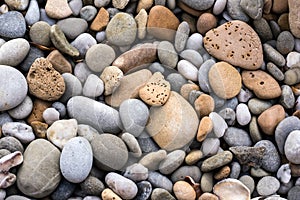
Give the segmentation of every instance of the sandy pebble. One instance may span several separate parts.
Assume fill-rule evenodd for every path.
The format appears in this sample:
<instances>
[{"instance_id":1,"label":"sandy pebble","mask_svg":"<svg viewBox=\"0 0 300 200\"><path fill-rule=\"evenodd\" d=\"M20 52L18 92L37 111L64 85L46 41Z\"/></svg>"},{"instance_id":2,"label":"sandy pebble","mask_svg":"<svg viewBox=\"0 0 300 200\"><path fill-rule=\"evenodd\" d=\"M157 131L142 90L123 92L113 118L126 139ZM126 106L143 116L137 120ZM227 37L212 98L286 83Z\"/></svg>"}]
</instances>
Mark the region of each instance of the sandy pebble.
<instances>
[{"instance_id":1,"label":"sandy pebble","mask_svg":"<svg viewBox=\"0 0 300 200\"><path fill-rule=\"evenodd\" d=\"M196 193L193 187L188 183L184 181L178 181L174 184L173 189L174 193L178 200L182 200L195 199L196 197Z\"/></svg>"},{"instance_id":2,"label":"sandy pebble","mask_svg":"<svg viewBox=\"0 0 300 200\"><path fill-rule=\"evenodd\" d=\"M67 0L50 0L49 2L48 0L45 6L45 9L48 16L55 19L60 19L65 18L71 15L72 13L72 11L69 6Z\"/></svg>"}]
</instances>

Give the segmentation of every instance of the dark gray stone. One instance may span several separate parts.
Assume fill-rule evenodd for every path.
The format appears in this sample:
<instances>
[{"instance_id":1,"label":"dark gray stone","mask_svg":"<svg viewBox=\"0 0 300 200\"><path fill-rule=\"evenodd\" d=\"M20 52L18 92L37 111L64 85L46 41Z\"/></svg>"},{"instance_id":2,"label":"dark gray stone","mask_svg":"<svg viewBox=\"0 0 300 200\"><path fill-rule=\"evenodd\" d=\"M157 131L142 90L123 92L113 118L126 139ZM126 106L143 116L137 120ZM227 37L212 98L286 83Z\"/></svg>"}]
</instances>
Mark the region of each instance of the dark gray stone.
<instances>
[{"instance_id":1,"label":"dark gray stone","mask_svg":"<svg viewBox=\"0 0 300 200\"><path fill-rule=\"evenodd\" d=\"M62 179L55 191L51 194L51 198L54 200L67 200L72 195L75 190L76 186L76 184L70 182L64 179Z\"/></svg>"}]
</instances>

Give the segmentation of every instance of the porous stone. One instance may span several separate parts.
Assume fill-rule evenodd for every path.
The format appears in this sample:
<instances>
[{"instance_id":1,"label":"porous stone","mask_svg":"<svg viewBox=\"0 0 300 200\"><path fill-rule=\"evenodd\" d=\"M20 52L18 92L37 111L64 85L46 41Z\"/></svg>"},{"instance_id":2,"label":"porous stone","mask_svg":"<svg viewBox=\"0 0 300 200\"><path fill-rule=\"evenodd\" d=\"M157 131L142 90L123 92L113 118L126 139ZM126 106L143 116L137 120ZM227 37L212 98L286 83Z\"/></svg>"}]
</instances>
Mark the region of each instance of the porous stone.
<instances>
[{"instance_id":1,"label":"porous stone","mask_svg":"<svg viewBox=\"0 0 300 200\"><path fill-rule=\"evenodd\" d=\"M280 105L277 104L266 110L258 117L258 123L263 132L267 134L268 135L273 135L276 127L285 117L285 113L284 108Z\"/></svg>"},{"instance_id":2,"label":"porous stone","mask_svg":"<svg viewBox=\"0 0 300 200\"><path fill-rule=\"evenodd\" d=\"M104 86L105 88L104 93L105 95L109 95L113 93L120 84L120 82L123 77L123 73L118 67L114 66L107 66L109 67L105 67L100 77L103 82L104 82Z\"/></svg>"},{"instance_id":3,"label":"porous stone","mask_svg":"<svg viewBox=\"0 0 300 200\"><path fill-rule=\"evenodd\" d=\"M51 106L51 103L49 102L38 99L35 99L33 103L33 108L31 114L28 116L27 121L29 124L34 121L38 121L42 122L44 121L43 119L43 115L42 117L44 110L45 110Z\"/></svg>"},{"instance_id":4,"label":"porous stone","mask_svg":"<svg viewBox=\"0 0 300 200\"><path fill-rule=\"evenodd\" d=\"M22 37L25 35L26 29L26 24L25 20L23 16L20 12L16 11L10 11L0 15L0 36L8 38L17 38Z\"/></svg>"}]
</instances>

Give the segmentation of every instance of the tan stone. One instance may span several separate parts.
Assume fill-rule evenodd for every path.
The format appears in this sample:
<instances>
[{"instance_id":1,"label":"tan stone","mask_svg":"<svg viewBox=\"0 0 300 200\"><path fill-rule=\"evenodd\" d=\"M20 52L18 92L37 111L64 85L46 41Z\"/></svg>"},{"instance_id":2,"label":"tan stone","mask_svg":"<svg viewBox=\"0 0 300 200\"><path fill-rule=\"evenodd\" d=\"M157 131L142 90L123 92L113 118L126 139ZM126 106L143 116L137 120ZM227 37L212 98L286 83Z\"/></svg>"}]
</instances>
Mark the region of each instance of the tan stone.
<instances>
[{"instance_id":1,"label":"tan stone","mask_svg":"<svg viewBox=\"0 0 300 200\"><path fill-rule=\"evenodd\" d=\"M265 72L261 70L256 70L258 71L243 71L242 74L242 79L243 83L248 89L253 90L253 91L258 98L263 99L271 99L279 97L281 94L281 89L278 83L272 76Z\"/></svg>"},{"instance_id":2,"label":"tan stone","mask_svg":"<svg viewBox=\"0 0 300 200\"><path fill-rule=\"evenodd\" d=\"M214 100L210 95L204 94L202 94L195 100L194 105L195 109L201 118L205 116L207 116L212 112L214 111L215 105Z\"/></svg>"},{"instance_id":3,"label":"tan stone","mask_svg":"<svg viewBox=\"0 0 300 200\"><path fill-rule=\"evenodd\" d=\"M109 14L105 8L103 7L101 7L101 8L96 16L93 21L90 27L91 30L96 31L103 31L107 25L109 21Z\"/></svg>"},{"instance_id":4,"label":"tan stone","mask_svg":"<svg viewBox=\"0 0 300 200\"><path fill-rule=\"evenodd\" d=\"M35 96L43 100L48 101L52 101L57 100L64 94L65 90L65 83L63 78L52 66L52 65L47 59L43 58L37 58L31 66L28 73L26 78L28 83L30 93Z\"/></svg>"},{"instance_id":5,"label":"tan stone","mask_svg":"<svg viewBox=\"0 0 300 200\"><path fill-rule=\"evenodd\" d=\"M202 142L206 137L213 129L213 123L211 119L212 118L210 118L206 116L202 118L200 122L197 134L197 140L198 142Z\"/></svg>"},{"instance_id":6,"label":"tan stone","mask_svg":"<svg viewBox=\"0 0 300 200\"><path fill-rule=\"evenodd\" d=\"M153 4L153 0L139 0L136 11L138 14L142 9L149 10L147 9L151 8L152 4Z\"/></svg>"},{"instance_id":7,"label":"tan stone","mask_svg":"<svg viewBox=\"0 0 300 200\"><path fill-rule=\"evenodd\" d=\"M272 12L276 13L278 14L283 13L288 11L288 0L273 0Z\"/></svg>"},{"instance_id":8,"label":"tan stone","mask_svg":"<svg viewBox=\"0 0 300 200\"><path fill-rule=\"evenodd\" d=\"M225 62L218 62L213 65L210 70L208 76L209 82L212 89L216 95L224 99L229 99L234 97L240 92L242 85L241 77L239 73L234 67L229 64Z\"/></svg>"},{"instance_id":9,"label":"tan stone","mask_svg":"<svg viewBox=\"0 0 300 200\"><path fill-rule=\"evenodd\" d=\"M216 195L209 193L204 193L197 199L200 200L219 200L219 199Z\"/></svg>"},{"instance_id":10,"label":"tan stone","mask_svg":"<svg viewBox=\"0 0 300 200\"><path fill-rule=\"evenodd\" d=\"M262 45L259 37L255 31L247 24L239 20L233 20L207 32L204 38L203 37L204 46L208 52L210 54L220 60L225 61L233 65L238 66L245 69L254 70L260 68L263 62L263 54Z\"/></svg>"},{"instance_id":11,"label":"tan stone","mask_svg":"<svg viewBox=\"0 0 300 200\"><path fill-rule=\"evenodd\" d=\"M46 138L47 131L48 127L48 124L38 121L34 121L30 123L30 124L33 129L36 136L36 137L41 138Z\"/></svg>"},{"instance_id":12,"label":"tan stone","mask_svg":"<svg viewBox=\"0 0 300 200\"><path fill-rule=\"evenodd\" d=\"M165 7L160 5L159 5L152 7L150 11L148 20L147 25L147 29L148 33L159 39L172 41L174 39L176 31L180 23L178 19L173 13L172 11Z\"/></svg>"},{"instance_id":13,"label":"tan stone","mask_svg":"<svg viewBox=\"0 0 300 200\"><path fill-rule=\"evenodd\" d=\"M289 23L290 29L292 33L295 37L300 38L300 16L299 12L300 2L299 0L288 0L289 10Z\"/></svg>"},{"instance_id":14,"label":"tan stone","mask_svg":"<svg viewBox=\"0 0 300 200\"><path fill-rule=\"evenodd\" d=\"M138 30L137 31L137 35L139 39L144 39L146 35L147 31L146 32L146 27L148 19L148 15L145 9L141 9L138 14L137 14L135 18L137 25Z\"/></svg>"},{"instance_id":15,"label":"tan stone","mask_svg":"<svg viewBox=\"0 0 300 200\"><path fill-rule=\"evenodd\" d=\"M268 135L273 135L276 127L285 117L285 112L284 108L280 105L277 104L266 110L258 117L258 124L263 132Z\"/></svg>"},{"instance_id":16,"label":"tan stone","mask_svg":"<svg viewBox=\"0 0 300 200\"><path fill-rule=\"evenodd\" d=\"M103 190L101 194L102 199L105 200L122 200L118 195L114 193L111 189L107 188Z\"/></svg>"},{"instance_id":17,"label":"tan stone","mask_svg":"<svg viewBox=\"0 0 300 200\"><path fill-rule=\"evenodd\" d=\"M197 24L197 28L198 32L202 34L203 35L208 31L216 27L217 25L217 19L213 14L209 13L203 13L198 19Z\"/></svg>"},{"instance_id":18,"label":"tan stone","mask_svg":"<svg viewBox=\"0 0 300 200\"><path fill-rule=\"evenodd\" d=\"M282 13L278 19L278 24L282 32L283 31L290 31L290 28L289 15L290 17L289 13L283 13L283 15Z\"/></svg>"},{"instance_id":19,"label":"tan stone","mask_svg":"<svg viewBox=\"0 0 300 200\"><path fill-rule=\"evenodd\" d=\"M112 93L112 95L106 97L105 99L106 103L112 106L113 107L119 107L121 103L125 100L132 98L137 98L139 93L140 88L142 88L146 83L152 75L152 74L148 69L144 69L125 76L121 79L119 87Z\"/></svg>"},{"instance_id":20,"label":"tan stone","mask_svg":"<svg viewBox=\"0 0 300 200\"><path fill-rule=\"evenodd\" d=\"M55 19L60 19L65 18L71 15L72 13L72 11L68 4L68 1L66 0L47 0L45 7L45 10L48 16Z\"/></svg>"},{"instance_id":21,"label":"tan stone","mask_svg":"<svg viewBox=\"0 0 300 200\"><path fill-rule=\"evenodd\" d=\"M194 200L196 197L196 193L192 186L188 183L184 181L178 181L174 184L173 189L174 193L178 200Z\"/></svg>"},{"instance_id":22,"label":"tan stone","mask_svg":"<svg viewBox=\"0 0 300 200\"><path fill-rule=\"evenodd\" d=\"M142 87L139 91L139 97L146 103L151 106L160 106L165 104L169 97L171 88L170 83L164 79L164 76L159 72L155 72L147 82L144 87Z\"/></svg>"},{"instance_id":23,"label":"tan stone","mask_svg":"<svg viewBox=\"0 0 300 200\"><path fill-rule=\"evenodd\" d=\"M181 87L180 92L181 96L185 98L187 100L189 99L189 95L191 91L195 90L198 91L200 90L199 86L193 83L187 83L185 84Z\"/></svg>"},{"instance_id":24,"label":"tan stone","mask_svg":"<svg viewBox=\"0 0 300 200\"><path fill-rule=\"evenodd\" d=\"M218 199L227 200L234 200L232 199L241 200L250 200L250 192L248 188L240 181L236 179L229 178L221 181L214 185L213 192L220 198Z\"/></svg>"},{"instance_id":25,"label":"tan stone","mask_svg":"<svg viewBox=\"0 0 300 200\"><path fill-rule=\"evenodd\" d=\"M189 152L185 159L186 164L191 165L192 165L196 164L199 160L203 158L203 154L201 150L191 150L193 151Z\"/></svg>"},{"instance_id":26,"label":"tan stone","mask_svg":"<svg viewBox=\"0 0 300 200\"><path fill-rule=\"evenodd\" d=\"M157 45L148 43L145 43L122 54L116 59L115 60L112 65L118 67L125 73L136 68L141 67L146 64L149 64L153 62L157 59Z\"/></svg>"},{"instance_id":27,"label":"tan stone","mask_svg":"<svg viewBox=\"0 0 300 200\"><path fill-rule=\"evenodd\" d=\"M45 110L51 106L51 103L49 102L38 99L35 99L33 104L33 108L31 113L27 119L27 121L30 125L33 121L37 121L44 122L43 115L44 110Z\"/></svg>"},{"instance_id":28,"label":"tan stone","mask_svg":"<svg viewBox=\"0 0 300 200\"><path fill-rule=\"evenodd\" d=\"M52 65L54 69L58 71L58 72L62 74L65 73L72 73L72 67L68 60L57 50L53 50L47 57L46 59L48 59Z\"/></svg>"},{"instance_id":29,"label":"tan stone","mask_svg":"<svg viewBox=\"0 0 300 200\"><path fill-rule=\"evenodd\" d=\"M100 77L100 79L104 82L105 90L104 94L106 95L106 96L111 94L115 91L117 87L119 87L121 80L123 77L123 73L118 67L114 66L109 66L104 69Z\"/></svg>"},{"instance_id":30,"label":"tan stone","mask_svg":"<svg viewBox=\"0 0 300 200\"><path fill-rule=\"evenodd\" d=\"M195 137L199 123L199 120L195 111L189 103L181 96L177 93L171 90L170 96L167 102L163 106L157 107L152 107L150 110L150 116L148 124L146 127L147 131L153 138L158 145L163 149L170 151L181 148L189 143Z\"/></svg>"},{"instance_id":31,"label":"tan stone","mask_svg":"<svg viewBox=\"0 0 300 200\"><path fill-rule=\"evenodd\" d=\"M216 180L220 180L224 178L227 178L230 174L231 171L229 166L223 166L220 170L215 173L214 177Z\"/></svg>"}]
</instances>

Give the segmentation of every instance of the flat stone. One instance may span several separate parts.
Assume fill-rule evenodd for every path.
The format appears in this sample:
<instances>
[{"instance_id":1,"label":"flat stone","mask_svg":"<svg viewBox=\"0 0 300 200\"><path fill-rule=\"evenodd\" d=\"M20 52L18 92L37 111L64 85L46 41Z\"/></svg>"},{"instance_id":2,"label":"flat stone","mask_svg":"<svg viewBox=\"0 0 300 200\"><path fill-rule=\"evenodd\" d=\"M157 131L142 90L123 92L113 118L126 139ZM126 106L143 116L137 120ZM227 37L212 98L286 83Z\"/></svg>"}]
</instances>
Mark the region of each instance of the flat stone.
<instances>
[{"instance_id":1,"label":"flat stone","mask_svg":"<svg viewBox=\"0 0 300 200\"><path fill-rule=\"evenodd\" d=\"M91 30L96 31L103 31L107 25L109 21L109 14L105 8L103 7L101 7L101 8L96 16L93 21L90 27Z\"/></svg>"},{"instance_id":2,"label":"flat stone","mask_svg":"<svg viewBox=\"0 0 300 200\"><path fill-rule=\"evenodd\" d=\"M212 30L208 31L203 39L204 45L208 53L220 60L225 61L233 65L238 66L245 69L254 70L259 68L262 64L263 60L263 56L262 47L260 39L255 31L248 25L244 22L238 20L234 20L226 23Z\"/></svg>"},{"instance_id":3,"label":"flat stone","mask_svg":"<svg viewBox=\"0 0 300 200\"><path fill-rule=\"evenodd\" d=\"M4 149L10 152L20 151L22 153L24 152L24 148L22 144L19 140L14 137L10 136L5 136L7 137L2 137L0 140L0 145L1 149Z\"/></svg>"},{"instance_id":4,"label":"flat stone","mask_svg":"<svg viewBox=\"0 0 300 200\"><path fill-rule=\"evenodd\" d=\"M88 24L85 19L70 17L72 18L68 18L58 21L57 24L64 33L66 37L73 40L74 39L82 33L83 33L87 30L88 26ZM76 26L73 25L76 24Z\"/></svg>"},{"instance_id":5,"label":"flat stone","mask_svg":"<svg viewBox=\"0 0 300 200\"><path fill-rule=\"evenodd\" d=\"M235 179L228 178L221 181L214 185L213 191L219 198L224 200L235 199L246 200L250 199L250 192L248 188L240 181ZM235 191L234 193L231 191Z\"/></svg>"},{"instance_id":6,"label":"flat stone","mask_svg":"<svg viewBox=\"0 0 300 200\"><path fill-rule=\"evenodd\" d=\"M211 137L210 138L206 138L202 143L200 151L201 150L203 154L203 156L207 157L217 154L220 147L220 142L219 138Z\"/></svg>"},{"instance_id":7,"label":"flat stone","mask_svg":"<svg viewBox=\"0 0 300 200\"><path fill-rule=\"evenodd\" d=\"M9 115L15 119L23 119L27 117L31 112L33 108L33 103L30 97L28 96L26 96L24 100L23 100L21 104L20 104L16 107L8 111Z\"/></svg>"},{"instance_id":8,"label":"flat stone","mask_svg":"<svg viewBox=\"0 0 300 200\"><path fill-rule=\"evenodd\" d=\"M202 142L206 137L213 129L213 124L212 120L208 117L207 116L203 117L200 121L198 130L197 135L197 141Z\"/></svg>"},{"instance_id":9,"label":"flat stone","mask_svg":"<svg viewBox=\"0 0 300 200\"><path fill-rule=\"evenodd\" d=\"M223 137L223 136L225 132L228 127L228 126L225 121L219 114L215 112L211 112L209 115L209 117L211 120L213 124L213 128L212 133L213 133L215 137L219 138Z\"/></svg>"},{"instance_id":10,"label":"flat stone","mask_svg":"<svg viewBox=\"0 0 300 200\"><path fill-rule=\"evenodd\" d=\"M245 164L253 167L258 168L262 165L262 161L264 154L266 150L265 147L257 147L241 146L237 146L235 147L230 147L229 149L235 156L239 161L239 163L243 165Z\"/></svg>"},{"instance_id":11,"label":"flat stone","mask_svg":"<svg viewBox=\"0 0 300 200\"><path fill-rule=\"evenodd\" d=\"M46 57L47 61L48 59L52 65L53 68L57 71L62 74L65 73L72 73L72 67L69 61L57 50L54 50L50 52L50 54Z\"/></svg>"},{"instance_id":12,"label":"flat stone","mask_svg":"<svg viewBox=\"0 0 300 200\"><path fill-rule=\"evenodd\" d=\"M104 192L105 187L101 180L100 181L97 177L90 175L81 183L80 182L80 186L82 190L85 194L94 195L92 198L95 196L99 195L103 190ZM89 199L87 195L88 200L99 200L97 199Z\"/></svg>"},{"instance_id":13,"label":"flat stone","mask_svg":"<svg viewBox=\"0 0 300 200\"><path fill-rule=\"evenodd\" d=\"M198 74L198 80L200 88L205 92L211 92L212 89L211 88L209 82L208 74L211 68L216 62L214 60L210 59L203 63L199 69Z\"/></svg>"},{"instance_id":14,"label":"flat stone","mask_svg":"<svg viewBox=\"0 0 300 200\"><path fill-rule=\"evenodd\" d=\"M231 162L231 161L233 157L232 153L229 151L225 151L223 152L217 153L216 155L212 156L211 157L204 160L201 166L201 171L206 172L208 172L220 167L221 167Z\"/></svg>"},{"instance_id":15,"label":"flat stone","mask_svg":"<svg viewBox=\"0 0 300 200\"><path fill-rule=\"evenodd\" d=\"M282 67L286 64L286 62L283 56L284 55L282 55L275 49L270 45L266 43L264 45L263 43L264 54L265 52L266 59L272 62L277 65L277 66Z\"/></svg>"},{"instance_id":16,"label":"flat stone","mask_svg":"<svg viewBox=\"0 0 300 200\"><path fill-rule=\"evenodd\" d=\"M72 13L72 11L68 4L67 0L50 0L49 2L48 0L45 6L45 9L48 16L55 19L60 19L65 18L71 15Z\"/></svg>"},{"instance_id":17,"label":"flat stone","mask_svg":"<svg viewBox=\"0 0 300 200\"><path fill-rule=\"evenodd\" d=\"M240 103L236 108L236 117L237 121L240 125L244 126L250 123L251 119L251 114L249 110L247 105L242 103Z\"/></svg>"},{"instance_id":18,"label":"flat stone","mask_svg":"<svg viewBox=\"0 0 300 200\"><path fill-rule=\"evenodd\" d=\"M258 123L263 132L267 134L268 135L273 135L275 131L276 126L285 118L285 112L284 108L280 105L277 104L266 110L258 117Z\"/></svg>"},{"instance_id":19,"label":"flat stone","mask_svg":"<svg viewBox=\"0 0 300 200\"><path fill-rule=\"evenodd\" d=\"M139 160L139 164L141 164L147 168L152 171L155 171L159 169L160 162L166 158L167 156L167 152L164 150L160 150L156 152L151 152L147 154Z\"/></svg>"},{"instance_id":20,"label":"flat stone","mask_svg":"<svg viewBox=\"0 0 300 200\"><path fill-rule=\"evenodd\" d=\"M2 128L2 132L4 136L12 136L16 138L21 142L27 144L25 143L29 143L35 139L35 136L30 126L26 124L18 122L8 122L4 124L3 124L1 128Z\"/></svg>"},{"instance_id":21,"label":"flat stone","mask_svg":"<svg viewBox=\"0 0 300 200\"><path fill-rule=\"evenodd\" d=\"M229 127L226 131L223 137L223 138L228 145L231 146L251 146L252 144L252 140L251 142L250 136L247 132L242 129L241 129L234 127Z\"/></svg>"},{"instance_id":22,"label":"flat stone","mask_svg":"<svg viewBox=\"0 0 300 200\"><path fill-rule=\"evenodd\" d=\"M300 21L298 13L298 9L300 2L296 0L290 0L288 1L289 13L289 25L292 33L296 38L300 38L300 33L299 29L300 25Z\"/></svg>"},{"instance_id":23,"label":"flat stone","mask_svg":"<svg viewBox=\"0 0 300 200\"><path fill-rule=\"evenodd\" d=\"M10 11L5 13L0 16L0 36L8 38L17 38L22 37L25 35L26 29L26 24L25 20L23 16L20 12L16 11Z\"/></svg>"},{"instance_id":24,"label":"flat stone","mask_svg":"<svg viewBox=\"0 0 300 200\"><path fill-rule=\"evenodd\" d=\"M97 14L97 10L96 7L95 7L91 5L87 5L83 7L80 10L80 16L83 20L84 19L89 22L90 21L94 19Z\"/></svg>"},{"instance_id":25,"label":"flat stone","mask_svg":"<svg viewBox=\"0 0 300 200\"><path fill-rule=\"evenodd\" d=\"M271 76L272 75L276 80L280 81L283 81L284 79L284 75L282 71L274 64L272 62L268 62L267 65L267 69Z\"/></svg>"},{"instance_id":26,"label":"flat stone","mask_svg":"<svg viewBox=\"0 0 300 200\"><path fill-rule=\"evenodd\" d=\"M127 167L124 173L124 176L129 179L137 182L146 180L148 177L148 168L139 163L136 163Z\"/></svg>"},{"instance_id":27,"label":"flat stone","mask_svg":"<svg viewBox=\"0 0 300 200\"><path fill-rule=\"evenodd\" d=\"M183 51L182 51L179 56L184 59L188 61L194 65L198 68L200 68L200 67L203 63L203 59L200 53L192 49L187 49Z\"/></svg>"},{"instance_id":28,"label":"flat stone","mask_svg":"<svg viewBox=\"0 0 300 200\"><path fill-rule=\"evenodd\" d=\"M37 1L36 0L32 0L29 5L25 16L25 20L27 24L31 26L32 25L40 20L39 6Z\"/></svg>"},{"instance_id":29,"label":"flat stone","mask_svg":"<svg viewBox=\"0 0 300 200\"><path fill-rule=\"evenodd\" d=\"M162 175L159 173L155 171L149 171L149 175L148 180L152 185L153 187L160 188L167 190L169 192L171 192L173 187L173 184L166 176Z\"/></svg>"},{"instance_id":30,"label":"flat stone","mask_svg":"<svg viewBox=\"0 0 300 200\"><path fill-rule=\"evenodd\" d=\"M181 74L177 73L172 73L167 76L166 80L170 83L172 91L174 91L178 93L180 92L182 86L187 83L187 81Z\"/></svg>"},{"instance_id":31,"label":"flat stone","mask_svg":"<svg viewBox=\"0 0 300 200\"><path fill-rule=\"evenodd\" d=\"M60 198L64 198L66 199L70 197L71 197L71 196L75 190L76 186L75 184L68 181L66 179L62 179L62 180L58 186L57 187L55 191L51 194L51 198L54 200L56 200Z\"/></svg>"},{"instance_id":32,"label":"flat stone","mask_svg":"<svg viewBox=\"0 0 300 200\"><path fill-rule=\"evenodd\" d=\"M31 40L35 43L45 46L47 46L47 47L51 45L50 34L50 30L51 26L46 22L42 21L37 21L39 22L34 23L31 27L29 31L29 35Z\"/></svg>"}]
</instances>

